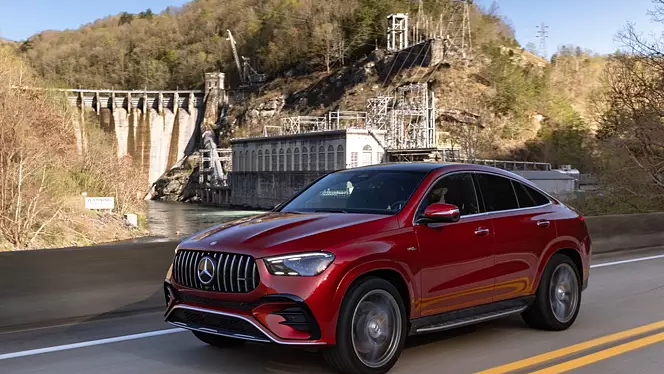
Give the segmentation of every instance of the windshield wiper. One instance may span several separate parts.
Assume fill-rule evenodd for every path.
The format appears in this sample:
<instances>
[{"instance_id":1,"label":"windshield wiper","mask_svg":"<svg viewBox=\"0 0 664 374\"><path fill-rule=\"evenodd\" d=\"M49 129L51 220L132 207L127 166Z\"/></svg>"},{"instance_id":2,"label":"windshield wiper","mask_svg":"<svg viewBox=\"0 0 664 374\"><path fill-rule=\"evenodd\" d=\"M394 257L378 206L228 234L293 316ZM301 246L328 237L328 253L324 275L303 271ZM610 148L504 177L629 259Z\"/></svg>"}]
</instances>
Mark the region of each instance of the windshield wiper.
<instances>
[{"instance_id":1,"label":"windshield wiper","mask_svg":"<svg viewBox=\"0 0 664 374\"><path fill-rule=\"evenodd\" d=\"M348 213L347 211L340 209L317 209L319 210L314 210L314 212L318 212L333 213Z\"/></svg>"}]
</instances>

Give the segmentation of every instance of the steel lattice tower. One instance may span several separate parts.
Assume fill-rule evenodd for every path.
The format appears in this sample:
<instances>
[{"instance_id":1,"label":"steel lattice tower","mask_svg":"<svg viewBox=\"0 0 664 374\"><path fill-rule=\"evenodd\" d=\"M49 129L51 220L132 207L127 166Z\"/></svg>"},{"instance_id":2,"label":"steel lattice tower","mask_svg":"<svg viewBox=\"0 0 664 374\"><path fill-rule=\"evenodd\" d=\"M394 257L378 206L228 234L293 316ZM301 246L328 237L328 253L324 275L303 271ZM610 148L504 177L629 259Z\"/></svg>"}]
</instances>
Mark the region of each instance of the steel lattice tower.
<instances>
[{"instance_id":1,"label":"steel lattice tower","mask_svg":"<svg viewBox=\"0 0 664 374\"><path fill-rule=\"evenodd\" d=\"M548 26L543 23L540 25L536 26L538 30L537 33L537 37L539 40L539 52L543 58L548 58L546 42L546 40L548 37Z\"/></svg>"}]
</instances>

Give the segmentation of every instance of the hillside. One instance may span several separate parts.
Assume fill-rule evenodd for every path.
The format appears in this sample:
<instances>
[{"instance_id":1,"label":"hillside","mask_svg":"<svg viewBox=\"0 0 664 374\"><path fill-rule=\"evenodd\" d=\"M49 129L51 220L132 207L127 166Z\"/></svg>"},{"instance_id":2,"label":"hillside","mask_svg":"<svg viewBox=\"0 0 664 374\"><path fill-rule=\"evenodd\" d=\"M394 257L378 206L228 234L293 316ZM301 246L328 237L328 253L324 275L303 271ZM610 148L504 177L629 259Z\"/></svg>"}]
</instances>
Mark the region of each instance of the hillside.
<instances>
[{"instance_id":1,"label":"hillside","mask_svg":"<svg viewBox=\"0 0 664 374\"><path fill-rule=\"evenodd\" d=\"M21 51L44 78L70 87L142 89L189 89L202 86L204 72L225 71L232 85L237 83L238 77L226 29L231 30L238 44L239 53L247 57L256 69L274 78L295 67L302 73L325 70L351 64L386 43L386 15L395 12L409 12L414 23L418 13L417 2L406 0L332 0L328 1L306 0L295 1L275 0L195 0L179 8L170 8L158 15L148 11L137 14L124 13L97 20L76 30L43 32L22 43ZM501 41L514 46L513 32L493 8L486 11L473 7L471 14L473 42L479 46L494 41ZM430 29L437 28L441 15L445 20L452 16L451 1L427 0L422 13L431 19Z\"/></svg>"},{"instance_id":2,"label":"hillside","mask_svg":"<svg viewBox=\"0 0 664 374\"><path fill-rule=\"evenodd\" d=\"M0 250L58 247L93 244L144 235L142 231L128 227L123 220L123 213L142 213L143 207L137 192L142 192L143 185L130 165L117 158L112 141L96 127L90 128L88 145L94 152L84 152L76 148L75 114L65 98L38 91L11 89L20 83L31 86L44 84L15 54L12 48L0 45L0 99ZM116 196L116 210L112 213L89 211L84 208L83 193L93 196Z\"/></svg>"}]
</instances>

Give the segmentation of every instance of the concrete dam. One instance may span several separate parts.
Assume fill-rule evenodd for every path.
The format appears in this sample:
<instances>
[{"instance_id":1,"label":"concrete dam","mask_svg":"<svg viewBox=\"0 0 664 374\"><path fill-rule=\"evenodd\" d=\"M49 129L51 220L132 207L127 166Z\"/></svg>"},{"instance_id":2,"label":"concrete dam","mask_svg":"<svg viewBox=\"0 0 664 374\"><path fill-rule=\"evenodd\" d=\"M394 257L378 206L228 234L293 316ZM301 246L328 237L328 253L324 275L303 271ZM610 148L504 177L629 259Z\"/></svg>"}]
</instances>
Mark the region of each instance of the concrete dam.
<instances>
[{"instance_id":1,"label":"concrete dam","mask_svg":"<svg viewBox=\"0 0 664 374\"><path fill-rule=\"evenodd\" d=\"M205 121L216 123L219 119L220 108L225 101L223 73L207 73L206 77L205 90L171 91L145 91L73 89L65 91L71 104L76 105L79 109L77 128L77 146L81 152L87 148L85 132L85 122L90 114L95 115L104 131L113 135L119 158L130 156L135 164L139 165L150 186L180 160L198 149L200 144L201 126Z\"/></svg>"}]
</instances>

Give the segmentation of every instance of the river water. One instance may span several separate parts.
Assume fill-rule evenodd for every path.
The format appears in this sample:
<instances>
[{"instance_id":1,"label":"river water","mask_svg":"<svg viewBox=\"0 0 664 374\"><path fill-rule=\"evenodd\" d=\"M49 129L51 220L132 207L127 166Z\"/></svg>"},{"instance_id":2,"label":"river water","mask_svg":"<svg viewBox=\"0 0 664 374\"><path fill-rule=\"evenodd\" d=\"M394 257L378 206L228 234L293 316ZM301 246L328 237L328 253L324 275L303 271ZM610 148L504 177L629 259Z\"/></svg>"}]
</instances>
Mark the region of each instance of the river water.
<instances>
[{"instance_id":1,"label":"river water","mask_svg":"<svg viewBox=\"0 0 664 374\"><path fill-rule=\"evenodd\" d=\"M206 228L244 217L263 213L259 211L234 210L216 207L209 207L196 204L160 202L154 201L148 201L147 210L147 227L151 238L162 238L177 239L194 233Z\"/></svg>"}]
</instances>

